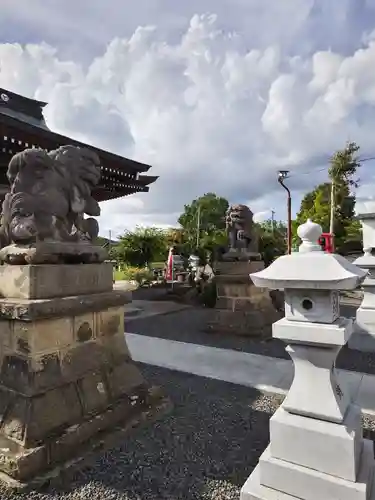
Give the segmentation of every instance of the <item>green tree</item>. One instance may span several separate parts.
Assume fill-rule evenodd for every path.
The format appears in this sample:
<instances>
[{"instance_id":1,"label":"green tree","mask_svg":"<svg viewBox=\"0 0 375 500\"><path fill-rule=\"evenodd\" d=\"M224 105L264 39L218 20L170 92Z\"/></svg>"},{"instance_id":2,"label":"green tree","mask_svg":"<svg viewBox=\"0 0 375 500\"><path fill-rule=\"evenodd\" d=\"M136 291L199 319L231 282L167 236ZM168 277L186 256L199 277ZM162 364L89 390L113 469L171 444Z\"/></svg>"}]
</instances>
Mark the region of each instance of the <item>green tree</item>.
<instances>
[{"instance_id":1,"label":"green tree","mask_svg":"<svg viewBox=\"0 0 375 500\"><path fill-rule=\"evenodd\" d=\"M268 265L277 257L285 254L287 249L286 238L287 228L284 222L268 220L258 224L259 238L259 250L266 265Z\"/></svg>"},{"instance_id":2,"label":"green tree","mask_svg":"<svg viewBox=\"0 0 375 500\"><path fill-rule=\"evenodd\" d=\"M149 264L155 261L165 260L167 256L168 248L165 231L157 228L142 228L138 227L133 231L126 231L119 239L118 243L112 250L114 258L119 262L133 266L137 266L141 267Z\"/></svg>"},{"instance_id":3,"label":"green tree","mask_svg":"<svg viewBox=\"0 0 375 500\"><path fill-rule=\"evenodd\" d=\"M324 183L317 186L310 192L305 195L301 203L300 209L292 225L293 229L293 241L294 245L298 245L298 238L296 231L299 225L305 222L309 218L322 226L324 232L329 232L333 222L333 226L335 238L335 247L339 250L342 245L349 239L354 238L360 238L360 226L354 219L355 196L351 194L352 187L357 187L359 182L356 176L360 163L356 155L360 147L356 143L352 142L347 144L345 148L336 152L331 158L328 172L331 182ZM332 212L331 209L331 197L333 197Z\"/></svg>"},{"instance_id":4,"label":"green tree","mask_svg":"<svg viewBox=\"0 0 375 500\"><path fill-rule=\"evenodd\" d=\"M225 198L217 196L215 193L207 193L202 196L194 200L189 204L184 206L184 211L177 220L183 229L186 246L189 252L196 247L197 237L197 229L199 224L199 246L209 249L217 245L221 245L226 242L225 235L225 214L229 206L228 202Z\"/></svg>"},{"instance_id":5,"label":"green tree","mask_svg":"<svg viewBox=\"0 0 375 500\"><path fill-rule=\"evenodd\" d=\"M360 164L356 154L359 150L359 146L354 142L348 142L345 148L336 152L331 158L328 172L331 182L331 194L330 199L331 203L330 218L330 226L329 231L334 234L336 233L335 221L341 216L352 219L354 214L354 200L349 200L350 189L354 187L358 187L359 180L355 177Z\"/></svg>"}]
</instances>

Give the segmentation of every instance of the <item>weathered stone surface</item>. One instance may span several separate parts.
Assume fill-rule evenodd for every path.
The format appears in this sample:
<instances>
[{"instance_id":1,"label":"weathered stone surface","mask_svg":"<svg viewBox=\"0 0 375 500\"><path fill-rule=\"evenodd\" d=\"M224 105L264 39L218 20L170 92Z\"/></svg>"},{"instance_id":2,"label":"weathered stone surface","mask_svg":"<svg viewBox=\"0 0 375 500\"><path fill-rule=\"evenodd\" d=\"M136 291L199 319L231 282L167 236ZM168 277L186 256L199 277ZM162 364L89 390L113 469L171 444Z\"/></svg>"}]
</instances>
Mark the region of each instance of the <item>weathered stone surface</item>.
<instances>
[{"instance_id":1,"label":"weathered stone surface","mask_svg":"<svg viewBox=\"0 0 375 500\"><path fill-rule=\"evenodd\" d=\"M113 284L113 267L111 263L101 263L103 264L71 265L16 265L10 266L8 265L0 266L0 295L4 298L39 299L49 299L57 297L64 297L74 295L80 295L91 294L95 289L95 293L108 292L112 290Z\"/></svg>"},{"instance_id":2,"label":"weathered stone surface","mask_svg":"<svg viewBox=\"0 0 375 500\"><path fill-rule=\"evenodd\" d=\"M75 385L71 384L44 393L35 397L31 398L22 395L14 396L8 400L8 403L1 427L1 434L22 444L27 448L35 446L40 442L48 438L52 433L60 430L68 425L78 421L83 412Z\"/></svg>"},{"instance_id":3,"label":"weathered stone surface","mask_svg":"<svg viewBox=\"0 0 375 500\"><path fill-rule=\"evenodd\" d=\"M131 355L127 344L123 332L121 332L109 337L99 337L97 341L103 347L108 363L116 365L124 361L131 359Z\"/></svg>"},{"instance_id":4,"label":"weathered stone surface","mask_svg":"<svg viewBox=\"0 0 375 500\"><path fill-rule=\"evenodd\" d=\"M246 205L240 204L234 204L229 207L226 213L225 222L226 220L226 228L229 241L229 250L223 257L224 259L243 260L247 260L251 257L259 257L259 235L253 221L253 213Z\"/></svg>"},{"instance_id":5,"label":"weathered stone surface","mask_svg":"<svg viewBox=\"0 0 375 500\"><path fill-rule=\"evenodd\" d=\"M266 312L256 311L238 311L234 312L230 310L217 310L213 321L208 324L207 329L208 333L218 333L229 334L253 337L260 337L263 339L271 338L272 336L271 328L267 328L269 320L264 318Z\"/></svg>"},{"instance_id":6,"label":"weathered stone surface","mask_svg":"<svg viewBox=\"0 0 375 500\"><path fill-rule=\"evenodd\" d=\"M50 352L35 353L31 348L33 344L32 338L28 348L23 352L18 343L18 349L13 351L8 350L3 354L1 359L0 384L18 392L29 396L41 393L52 387L57 387L81 378L92 372L98 372L98 370L108 370L110 366L115 366L131 360L131 356L123 333L118 333L112 336L104 336L82 342L73 343Z\"/></svg>"},{"instance_id":7,"label":"weathered stone surface","mask_svg":"<svg viewBox=\"0 0 375 500\"><path fill-rule=\"evenodd\" d=\"M17 479L32 477L44 470L48 468L48 449L44 446L28 449L26 449L21 445L2 435L0 435L0 470L12 478Z\"/></svg>"},{"instance_id":8,"label":"weathered stone surface","mask_svg":"<svg viewBox=\"0 0 375 500\"><path fill-rule=\"evenodd\" d=\"M219 274L215 279L217 286L217 292L216 311L214 319L208 326L207 331L215 333L227 333L250 336L261 336L265 338L271 337L271 328L266 328L279 319L280 315L275 308L272 301L268 290L253 286L248 273L264 269L264 263L255 261L251 262L237 261L239 262L223 262L219 263Z\"/></svg>"},{"instance_id":9,"label":"weathered stone surface","mask_svg":"<svg viewBox=\"0 0 375 500\"><path fill-rule=\"evenodd\" d=\"M89 312L81 315L77 315L74 317L73 324L74 342L80 343L87 342L95 337L95 327L96 329L95 320L95 316L93 312Z\"/></svg>"},{"instance_id":10,"label":"weathered stone surface","mask_svg":"<svg viewBox=\"0 0 375 500\"><path fill-rule=\"evenodd\" d=\"M33 322L13 321L12 344L12 348L16 353L25 354L36 354L54 351L67 347L74 341L73 328L73 318L66 317L64 318L54 318L50 320L44 320Z\"/></svg>"},{"instance_id":11,"label":"weathered stone surface","mask_svg":"<svg viewBox=\"0 0 375 500\"><path fill-rule=\"evenodd\" d=\"M0 342L1 340L1 328L3 324L3 343L4 353L12 350L15 354L37 356L41 354L62 351L97 338L108 345L111 343L110 338L121 335L124 343L123 335L124 307L109 309L103 312L79 314L71 317L44 319L33 321L0 321ZM108 336L109 340L105 341Z\"/></svg>"},{"instance_id":12,"label":"weathered stone surface","mask_svg":"<svg viewBox=\"0 0 375 500\"><path fill-rule=\"evenodd\" d=\"M97 325L97 336L111 336L123 332L124 326L124 307L112 307L97 313L96 317Z\"/></svg>"},{"instance_id":13,"label":"weathered stone surface","mask_svg":"<svg viewBox=\"0 0 375 500\"><path fill-rule=\"evenodd\" d=\"M259 297L264 295L264 289L260 289L254 286L249 279L242 283L227 281L219 281L217 285L217 293L218 297L244 298L252 298Z\"/></svg>"},{"instance_id":14,"label":"weathered stone surface","mask_svg":"<svg viewBox=\"0 0 375 500\"><path fill-rule=\"evenodd\" d=\"M29 245L12 244L0 249L0 261L9 265L15 265L19 266L23 265L62 264L86 264L103 263L108 256L107 251L102 247L86 243L85 244L79 243L59 242L39 242Z\"/></svg>"},{"instance_id":15,"label":"weathered stone surface","mask_svg":"<svg viewBox=\"0 0 375 500\"><path fill-rule=\"evenodd\" d=\"M1 321L0 319L0 351L5 348L11 348L12 343L13 323L13 322L9 320L5 320Z\"/></svg>"},{"instance_id":16,"label":"weathered stone surface","mask_svg":"<svg viewBox=\"0 0 375 500\"><path fill-rule=\"evenodd\" d=\"M6 413L5 413L1 428L2 434L19 442L23 444L25 435L28 418L29 402L26 398L22 397L14 397L9 403Z\"/></svg>"},{"instance_id":17,"label":"weathered stone surface","mask_svg":"<svg viewBox=\"0 0 375 500\"><path fill-rule=\"evenodd\" d=\"M93 218L101 214L99 204L90 194L100 177L100 160L94 152L79 147L65 146L50 152L40 149L30 149L20 152L11 159L7 172L10 188L4 200L0 228L0 278L0 481L6 474L18 481L31 481L66 459L80 459L95 438L101 443L104 431L110 432L115 426L130 427L166 406L148 394L148 386L139 370L132 361L123 332L124 305L131 301L131 293L113 290L112 264L101 264L107 257L107 250L93 243L98 234L98 222Z\"/></svg>"},{"instance_id":18,"label":"weathered stone surface","mask_svg":"<svg viewBox=\"0 0 375 500\"><path fill-rule=\"evenodd\" d=\"M124 291L118 290L90 295L73 296L50 299L37 299L33 300L23 299L0 299L0 318L5 320L18 319L24 321L30 321L55 317L74 316L88 312L99 312L108 308L119 306L119 307L131 302L131 293Z\"/></svg>"},{"instance_id":19,"label":"weathered stone surface","mask_svg":"<svg viewBox=\"0 0 375 500\"><path fill-rule=\"evenodd\" d=\"M233 275L242 276L246 275L249 283L250 279L249 274L252 272L256 272L264 269L264 261L255 261L247 262L249 261L228 262L222 261L224 262L218 262L216 272L216 276L225 275Z\"/></svg>"},{"instance_id":20,"label":"weathered stone surface","mask_svg":"<svg viewBox=\"0 0 375 500\"><path fill-rule=\"evenodd\" d=\"M70 145L66 145L49 152L40 148L32 148L16 153L10 160L7 171L7 176L10 186L3 203L0 233L1 246L0 260L8 264L79 263L101 262L107 257L106 249L92 244L99 231L98 221L92 217L101 215L99 203L92 197L91 192L95 185L99 182L101 173L100 160L96 153L88 149ZM91 217L85 218L85 213Z\"/></svg>"},{"instance_id":21,"label":"weathered stone surface","mask_svg":"<svg viewBox=\"0 0 375 500\"><path fill-rule=\"evenodd\" d=\"M170 410L171 406L169 400L165 398L162 391L140 387L139 392L135 392L128 397L118 399L100 413L87 415L77 423L66 427L57 433L51 434L40 446L27 448L0 433L0 470L9 476L16 483L9 483L17 487L27 486L35 488L42 484L48 477L48 471L68 460L79 462L86 453L90 453L96 446L116 445L123 434L133 427L146 420L150 420Z\"/></svg>"},{"instance_id":22,"label":"weathered stone surface","mask_svg":"<svg viewBox=\"0 0 375 500\"><path fill-rule=\"evenodd\" d=\"M108 406L110 399L108 391L107 382L103 373L101 372L96 373L92 372L86 375L82 379L78 381L78 387L80 398L84 408L84 413L87 414L95 413Z\"/></svg>"},{"instance_id":23,"label":"weathered stone surface","mask_svg":"<svg viewBox=\"0 0 375 500\"><path fill-rule=\"evenodd\" d=\"M81 378L88 372L97 370L108 362L105 351L102 346L95 341L89 341L82 344L72 346L60 353L61 359L61 369L63 376L66 380L73 380Z\"/></svg>"},{"instance_id":24,"label":"weathered stone surface","mask_svg":"<svg viewBox=\"0 0 375 500\"><path fill-rule=\"evenodd\" d=\"M62 374L59 357L57 353L48 353L34 359L29 357L15 354L7 354L3 357L0 375L0 383L4 386L25 395L31 395L40 393L51 387L55 387L64 383L64 379Z\"/></svg>"},{"instance_id":25,"label":"weathered stone surface","mask_svg":"<svg viewBox=\"0 0 375 500\"><path fill-rule=\"evenodd\" d=\"M116 399L124 395L129 395L133 393L134 389L142 386L145 382L138 368L131 362L126 362L122 364L111 368L107 373L107 377L109 382L109 386L112 398Z\"/></svg>"},{"instance_id":26,"label":"weathered stone surface","mask_svg":"<svg viewBox=\"0 0 375 500\"><path fill-rule=\"evenodd\" d=\"M72 383L46 392L33 398L29 398L29 412L25 427L24 444L26 448L33 447L49 438L54 433L59 432L66 427L79 421L83 413L76 385Z\"/></svg>"}]
</instances>

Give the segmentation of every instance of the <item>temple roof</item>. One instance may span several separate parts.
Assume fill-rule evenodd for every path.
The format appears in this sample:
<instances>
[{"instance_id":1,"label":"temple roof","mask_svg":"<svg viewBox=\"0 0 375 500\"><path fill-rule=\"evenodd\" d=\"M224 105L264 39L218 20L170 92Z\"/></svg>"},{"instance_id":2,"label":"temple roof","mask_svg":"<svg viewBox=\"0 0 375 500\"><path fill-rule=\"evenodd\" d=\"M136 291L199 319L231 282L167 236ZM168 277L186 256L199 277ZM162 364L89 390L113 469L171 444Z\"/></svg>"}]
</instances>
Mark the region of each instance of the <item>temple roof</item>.
<instances>
[{"instance_id":1,"label":"temple roof","mask_svg":"<svg viewBox=\"0 0 375 500\"><path fill-rule=\"evenodd\" d=\"M158 176L139 175L149 171L151 167L146 164L131 160L62 135L52 132L45 123L42 110L46 103L28 98L0 88L0 185L7 185L6 171L10 158L16 153L28 147L40 147L48 150L55 149L63 145L72 145L89 148L98 154L102 163L102 175L100 184L93 192L94 197L99 201L117 198L137 192L147 192L150 184L157 180Z\"/></svg>"}]
</instances>

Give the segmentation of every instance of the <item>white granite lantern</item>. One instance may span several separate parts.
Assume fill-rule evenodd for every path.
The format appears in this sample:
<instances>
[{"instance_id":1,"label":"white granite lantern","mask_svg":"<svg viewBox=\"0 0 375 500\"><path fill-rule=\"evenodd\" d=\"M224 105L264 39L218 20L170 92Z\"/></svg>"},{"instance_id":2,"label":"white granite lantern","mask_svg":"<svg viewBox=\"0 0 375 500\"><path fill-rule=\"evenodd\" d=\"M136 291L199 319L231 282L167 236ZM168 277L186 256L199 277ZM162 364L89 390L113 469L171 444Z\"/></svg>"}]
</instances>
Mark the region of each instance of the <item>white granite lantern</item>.
<instances>
[{"instance_id":1,"label":"white granite lantern","mask_svg":"<svg viewBox=\"0 0 375 500\"><path fill-rule=\"evenodd\" d=\"M256 286L270 288L284 288L286 317L273 324L273 336L286 342L288 351L294 362L295 374L289 393L270 421L270 443L260 459L259 463L241 490L241 500L375 500L375 490L371 493L375 463L372 442L362 438L361 409L352 403L350 394L335 370L335 359L342 346L347 342L352 332L353 321L339 316L339 290L354 290L363 280L367 273L340 256L323 252L317 242L323 231L320 226L309 220L297 229L302 242L298 253L281 257L265 270L250 275Z\"/></svg>"},{"instance_id":2,"label":"white granite lantern","mask_svg":"<svg viewBox=\"0 0 375 500\"><path fill-rule=\"evenodd\" d=\"M353 263L369 273L363 284L363 300L356 313L356 321L353 335L350 339L348 344L350 348L367 352L371 352L375 351L375 257L374 253L375 247L375 200L369 200L361 202L356 201L356 216L361 222L363 233L363 247L364 255L359 258Z\"/></svg>"}]
</instances>

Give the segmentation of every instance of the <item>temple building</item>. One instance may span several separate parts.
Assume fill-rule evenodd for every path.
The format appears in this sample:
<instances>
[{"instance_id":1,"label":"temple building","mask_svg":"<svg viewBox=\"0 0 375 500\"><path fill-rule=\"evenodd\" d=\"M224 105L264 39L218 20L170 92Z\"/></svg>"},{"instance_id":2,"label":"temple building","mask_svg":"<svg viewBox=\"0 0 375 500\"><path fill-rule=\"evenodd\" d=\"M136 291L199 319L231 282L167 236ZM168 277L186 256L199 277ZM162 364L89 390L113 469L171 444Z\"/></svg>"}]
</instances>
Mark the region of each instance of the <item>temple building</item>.
<instances>
[{"instance_id":1,"label":"temple building","mask_svg":"<svg viewBox=\"0 0 375 500\"><path fill-rule=\"evenodd\" d=\"M148 192L150 184L156 181L157 177L146 175L150 166L105 151L53 132L47 126L44 119L42 110L46 103L28 98L0 88L0 201L2 202L5 195L10 188L6 177L7 165L14 154L27 148L38 147L48 150L52 150L64 145L71 145L85 147L95 151L101 159L102 176L100 184L94 189L93 194L98 202L121 197L138 192Z\"/></svg>"}]
</instances>

